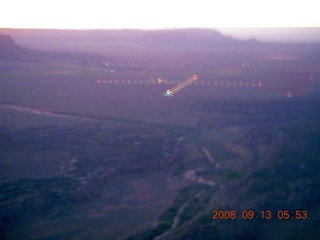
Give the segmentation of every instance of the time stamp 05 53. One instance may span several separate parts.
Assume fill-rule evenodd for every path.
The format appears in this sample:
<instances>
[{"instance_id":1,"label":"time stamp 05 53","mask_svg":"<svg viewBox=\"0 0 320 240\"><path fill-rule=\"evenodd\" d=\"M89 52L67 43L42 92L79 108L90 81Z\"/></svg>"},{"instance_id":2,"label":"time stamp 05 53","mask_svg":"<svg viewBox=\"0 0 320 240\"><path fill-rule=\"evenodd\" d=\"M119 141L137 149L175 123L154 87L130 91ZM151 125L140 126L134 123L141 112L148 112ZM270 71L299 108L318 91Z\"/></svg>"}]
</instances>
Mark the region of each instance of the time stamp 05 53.
<instances>
[{"instance_id":1,"label":"time stamp 05 53","mask_svg":"<svg viewBox=\"0 0 320 240\"><path fill-rule=\"evenodd\" d=\"M229 220L241 219L245 220L262 219L271 220L269 219L289 220L287 219L305 220L308 218L308 214L307 210L296 210L292 211L288 210L279 210L275 211L267 210L263 210L259 212L258 211L248 210L239 211L231 210L213 210L212 220L220 220L224 219L226 220L231 219Z\"/></svg>"}]
</instances>

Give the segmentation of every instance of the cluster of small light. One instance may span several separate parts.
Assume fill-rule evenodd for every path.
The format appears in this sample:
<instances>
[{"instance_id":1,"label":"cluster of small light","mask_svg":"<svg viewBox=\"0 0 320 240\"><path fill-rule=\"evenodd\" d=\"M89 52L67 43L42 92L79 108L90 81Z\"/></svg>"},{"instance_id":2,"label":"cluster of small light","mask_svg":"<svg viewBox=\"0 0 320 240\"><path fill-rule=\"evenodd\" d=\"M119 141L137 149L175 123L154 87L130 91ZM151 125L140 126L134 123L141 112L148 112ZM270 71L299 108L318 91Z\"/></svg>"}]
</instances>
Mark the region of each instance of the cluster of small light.
<instances>
[{"instance_id":1,"label":"cluster of small light","mask_svg":"<svg viewBox=\"0 0 320 240\"><path fill-rule=\"evenodd\" d=\"M220 87L224 86L229 87L262 87L264 82L260 81L225 81L221 80L221 81L216 80L208 81L199 81L197 80L193 82L189 85L202 86L209 86ZM99 79L95 81L98 84L125 84L132 85L130 84L137 85L174 85L182 83L182 81L166 80L161 79L161 82L158 78L158 80L101 80Z\"/></svg>"},{"instance_id":2,"label":"cluster of small light","mask_svg":"<svg viewBox=\"0 0 320 240\"><path fill-rule=\"evenodd\" d=\"M315 79L314 75L312 74L310 74L310 79L309 77L310 81L314 81Z\"/></svg>"},{"instance_id":3,"label":"cluster of small light","mask_svg":"<svg viewBox=\"0 0 320 240\"><path fill-rule=\"evenodd\" d=\"M245 67L243 68L248 67L250 66L250 62L248 61L242 61L241 63L241 67Z\"/></svg>"}]
</instances>

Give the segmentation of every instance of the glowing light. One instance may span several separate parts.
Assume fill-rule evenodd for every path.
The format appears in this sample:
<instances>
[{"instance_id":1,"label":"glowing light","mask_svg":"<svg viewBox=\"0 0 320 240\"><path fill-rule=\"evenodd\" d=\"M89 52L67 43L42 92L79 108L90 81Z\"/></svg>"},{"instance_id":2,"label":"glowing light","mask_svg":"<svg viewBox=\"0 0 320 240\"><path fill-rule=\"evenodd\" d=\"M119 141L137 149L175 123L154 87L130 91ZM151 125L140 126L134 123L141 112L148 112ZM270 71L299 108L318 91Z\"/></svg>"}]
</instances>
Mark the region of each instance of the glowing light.
<instances>
[{"instance_id":1,"label":"glowing light","mask_svg":"<svg viewBox=\"0 0 320 240\"><path fill-rule=\"evenodd\" d=\"M164 96L173 96L173 93L168 89L164 94Z\"/></svg>"},{"instance_id":2,"label":"glowing light","mask_svg":"<svg viewBox=\"0 0 320 240\"><path fill-rule=\"evenodd\" d=\"M196 74L195 74L191 77L193 77L193 80L197 80L198 79L198 75Z\"/></svg>"},{"instance_id":3,"label":"glowing light","mask_svg":"<svg viewBox=\"0 0 320 240\"><path fill-rule=\"evenodd\" d=\"M258 83L259 87L261 87L263 86L263 82L261 81L259 81L259 85Z\"/></svg>"},{"instance_id":4,"label":"glowing light","mask_svg":"<svg viewBox=\"0 0 320 240\"><path fill-rule=\"evenodd\" d=\"M288 90L287 95L288 98L292 97L292 95L291 91L289 91Z\"/></svg>"}]
</instances>

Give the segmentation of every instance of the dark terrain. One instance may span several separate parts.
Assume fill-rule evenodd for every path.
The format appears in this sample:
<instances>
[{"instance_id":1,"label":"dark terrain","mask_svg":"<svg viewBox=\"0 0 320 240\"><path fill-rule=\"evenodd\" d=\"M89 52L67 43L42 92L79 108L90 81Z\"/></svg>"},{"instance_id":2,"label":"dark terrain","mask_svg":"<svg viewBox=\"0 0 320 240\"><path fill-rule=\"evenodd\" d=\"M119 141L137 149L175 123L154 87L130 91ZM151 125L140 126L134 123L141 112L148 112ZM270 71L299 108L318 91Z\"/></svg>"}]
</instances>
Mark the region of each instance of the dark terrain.
<instances>
[{"instance_id":1,"label":"dark terrain","mask_svg":"<svg viewBox=\"0 0 320 240\"><path fill-rule=\"evenodd\" d=\"M129 30L117 31L77 31L0 29L0 239L317 239L320 233L319 215L320 211L320 122L320 44L285 43L265 43L254 40L240 41L212 30L140 31ZM164 92L196 73L200 78L171 97L162 96ZM213 210L236 211L236 219L213 219ZM244 211L254 211L254 217L245 219ZM272 218L263 218L262 211L272 211ZM289 218L281 214L288 210Z\"/></svg>"}]
</instances>

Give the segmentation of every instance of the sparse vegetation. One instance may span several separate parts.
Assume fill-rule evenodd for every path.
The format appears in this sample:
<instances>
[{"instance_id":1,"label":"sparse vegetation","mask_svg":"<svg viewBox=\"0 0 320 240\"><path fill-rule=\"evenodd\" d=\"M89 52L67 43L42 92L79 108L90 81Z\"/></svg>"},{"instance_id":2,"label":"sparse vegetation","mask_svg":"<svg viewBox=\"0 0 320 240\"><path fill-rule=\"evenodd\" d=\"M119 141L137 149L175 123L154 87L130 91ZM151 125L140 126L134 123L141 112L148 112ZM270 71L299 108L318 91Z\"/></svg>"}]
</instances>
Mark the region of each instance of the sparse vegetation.
<instances>
[{"instance_id":1,"label":"sparse vegetation","mask_svg":"<svg viewBox=\"0 0 320 240\"><path fill-rule=\"evenodd\" d=\"M318 48L313 45L254 44L230 39L224 43L207 41L197 45L168 44L165 40L159 49L158 37L153 36L147 45L136 39L134 43L120 42L113 38L104 45L105 39L94 48L79 52L80 41L70 52L40 51L22 48L10 40L12 50L0 48L0 136L0 239L155 239L249 239L303 239L303 233L311 239L319 235L319 164L320 126L318 122L320 114L319 97ZM255 219L251 221L223 219L215 221L211 218L214 209L241 211L248 208L255 211L287 209L291 210L308 209L308 221L291 220L285 221ZM161 95L170 85L170 80L182 80L196 72L203 81L216 80L231 81L263 81L265 88L189 85L172 98L165 98ZM97 79L123 80L158 79L168 79L168 84L97 84ZM277 53L280 48L283 53L298 56L294 61L265 59L266 53ZM241 62L251 58L250 67L242 68ZM189 34L198 31L190 30L179 34ZM288 91L294 95L287 96ZM308 77L312 74L312 82Z\"/></svg>"}]
</instances>

